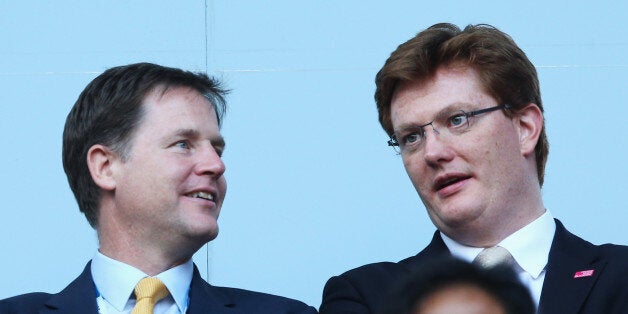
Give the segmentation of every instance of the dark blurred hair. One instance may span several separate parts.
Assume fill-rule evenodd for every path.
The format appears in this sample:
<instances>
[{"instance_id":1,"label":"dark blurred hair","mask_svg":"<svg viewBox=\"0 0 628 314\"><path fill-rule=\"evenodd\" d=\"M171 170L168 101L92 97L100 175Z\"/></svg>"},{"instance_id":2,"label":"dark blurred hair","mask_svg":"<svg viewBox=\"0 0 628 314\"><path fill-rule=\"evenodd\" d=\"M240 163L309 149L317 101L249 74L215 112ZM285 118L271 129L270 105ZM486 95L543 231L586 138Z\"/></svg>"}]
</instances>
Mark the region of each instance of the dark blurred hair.
<instances>
[{"instance_id":1,"label":"dark blurred hair","mask_svg":"<svg viewBox=\"0 0 628 314\"><path fill-rule=\"evenodd\" d=\"M502 266L486 269L482 269L477 266L452 257L435 259L422 265L411 275L397 285L385 301L381 314L411 314L413 309L434 293L446 288L460 284L464 284L476 287L486 292L502 305L506 314L534 314L536 310L534 302L529 291L520 281L512 269L507 266Z\"/></svg>"},{"instance_id":2,"label":"dark blurred hair","mask_svg":"<svg viewBox=\"0 0 628 314\"><path fill-rule=\"evenodd\" d=\"M195 73L148 63L138 63L108 69L89 83L80 95L67 117L63 134L63 165L71 188L79 205L80 211L84 213L91 226L96 228L101 190L93 181L87 165L87 152L93 145L101 144L113 150L125 159L130 148L130 143L136 129L141 122L144 113L143 102L147 95L159 89L163 93L172 88L184 87L193 89L206 97L214 107L219 127L226 108L224 97L228 91L222 88L219 81L202 73Z\"/></svg>"},{"instance_id":3,"label":"dark blurred hair","mask_svg":"<svg viewBox=\"0 0 628 314\"><path fill-rule=\"evenodd\" d=\"M543 111L539 83L536 70L525 54L515 43L511 37L492 26L484 24L469 25L463 30L452 24L440 23L429 27L398 47L390 56L377 74L375 81L376 85L375 100L377 104L380 124L390 137L394 132L390 115L391 100L396 89L401 83L410 82L423 83L433 78L439 68L451 66L466 66L476 70L486 92L500 104L508 104L511 109L505 110L507 115L511 116L528 104L533 102ZM544 124L535 150L538 178L541 186L544 180L544 170L549 152L549 146Z\"/></svg>"}]
</instances>

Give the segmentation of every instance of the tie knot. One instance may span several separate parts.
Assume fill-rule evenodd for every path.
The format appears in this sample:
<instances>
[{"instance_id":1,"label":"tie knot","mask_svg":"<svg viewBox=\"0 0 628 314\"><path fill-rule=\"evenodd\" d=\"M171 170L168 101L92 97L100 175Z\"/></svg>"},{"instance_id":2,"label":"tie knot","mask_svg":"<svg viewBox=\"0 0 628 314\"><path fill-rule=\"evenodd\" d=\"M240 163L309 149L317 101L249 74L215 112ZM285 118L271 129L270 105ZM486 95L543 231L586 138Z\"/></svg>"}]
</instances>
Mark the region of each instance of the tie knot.
<instances>
[{"instance_id":1,"label":"tie knot","mask_svg":"<svg viewBox=\"0 0 628 314\"><path fill-rule=\"evenodd\" d=\"M480 252L478 256L473 260L473 264L477 265L483 268L490 268L494 267L498 265L506 265L510 267L514 266L515 261L513 257L508 250L504 248L499 246L494 246L496 247L487 248Z\"/></svg>"},{"instance_id":2,"label":"tie knot","mask_svg":"<svg viewBox=\"0 0 628 314\"><path fill-rule=\"evenodd\" d=\"M157 278L153 277L147 277L139 281L134 290L137 301L136 306L132 312L133 314L140 313L152 313L153 308L156 303L160 300L164 298L169 295L169 291L162 281Z\"/></svg>"}]
</instances>

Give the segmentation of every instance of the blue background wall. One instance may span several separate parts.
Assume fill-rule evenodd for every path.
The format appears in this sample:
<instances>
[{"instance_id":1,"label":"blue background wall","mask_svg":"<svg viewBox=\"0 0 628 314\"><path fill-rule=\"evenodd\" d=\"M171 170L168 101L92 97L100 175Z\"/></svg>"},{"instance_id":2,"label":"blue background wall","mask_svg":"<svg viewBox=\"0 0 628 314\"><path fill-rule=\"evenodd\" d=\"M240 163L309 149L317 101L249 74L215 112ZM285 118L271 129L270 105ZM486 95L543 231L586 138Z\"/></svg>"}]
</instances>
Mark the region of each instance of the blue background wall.
<instances>
[{"instance_id":1,"label":"blue background wall","mask_svg":"<svg viewBox=\"0 0 628 314\"><path fill-rule=\"evenodd\" d=\"M543 195L546 207L571 230L594 243L614 242L627 245L627 195L628 105L628 6L626 1L528 1L514 5L506 1L457 1L425 3L421 1L240 1L234 0L180 1L0 1L0 186L0 251L0 298L32 291L58 292L79 273L98 247L95 234L79 212L61 167L61 137L65 116L86 84L108 67L143 61L201 71L221 77L232 90L223 132L228 143L225 158L229 188L221 216L219 237L194 257L210 283L256 290L293 297L318 307L324 282L331 276L366 263L384 260L395 261L417 253L429 240L434 229L403 168L401 161L385 143L387 137L379 126L373 97L374 76L392 50L417 32L437 22L447 21L462 26L471 23L490 23L511 35L539 69L551 149Z\"/></svg>"}]
</instances>

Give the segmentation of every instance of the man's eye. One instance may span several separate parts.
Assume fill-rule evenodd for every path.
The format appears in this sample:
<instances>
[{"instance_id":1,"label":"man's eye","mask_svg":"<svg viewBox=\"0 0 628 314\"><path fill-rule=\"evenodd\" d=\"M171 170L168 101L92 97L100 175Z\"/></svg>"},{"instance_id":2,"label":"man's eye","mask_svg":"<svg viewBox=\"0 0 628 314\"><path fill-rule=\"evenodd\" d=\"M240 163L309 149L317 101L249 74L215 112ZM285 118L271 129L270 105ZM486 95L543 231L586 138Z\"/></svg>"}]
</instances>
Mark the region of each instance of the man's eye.
<instances>
[{"instance_id":1,"label":"man's eye","mask_svg":"<svg viewBox=\"0 0 628 314\"><path fill-rule=\"evenodd\" d=\"M465 114L461 113L451 116L448 120L449 123L448 123L450 127L455 127L453 128L460 127L466 125L467 121L467 117Z\"/></svg>"},{"instance_id":2,"label":"man's eye","mask_svg":"<svg viewBox=\"0 0 628 314\"><path fill-rule=\"evenodd\" d=\"M184 149L188 149L190 148L188 142L183 140L176 142L175 145L176 147Z\"/></svg>"},{"instance_id":3,"label":"man's eye","mask_svg":"<svg viewBox=\"0 0 628 314\"><path fill-rule=\"evenodd\" d=\"M402 138L402 142L399 144L404 145L411 145L416 143L420 141L421 137L419 133L411 133L406 135L405 134Z\"/></svg>"}]
</instances>

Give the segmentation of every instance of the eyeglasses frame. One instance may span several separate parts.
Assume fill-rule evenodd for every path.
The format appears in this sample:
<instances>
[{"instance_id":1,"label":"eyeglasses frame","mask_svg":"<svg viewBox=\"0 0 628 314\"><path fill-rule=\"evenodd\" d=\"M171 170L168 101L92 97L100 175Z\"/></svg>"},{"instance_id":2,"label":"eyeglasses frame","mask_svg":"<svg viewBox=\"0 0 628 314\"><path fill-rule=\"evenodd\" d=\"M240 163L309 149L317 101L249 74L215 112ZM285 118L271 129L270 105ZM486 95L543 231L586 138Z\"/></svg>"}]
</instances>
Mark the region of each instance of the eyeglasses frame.
<instances>
[{"instance_id":1,"label":"eyeglasses frame","mask_svg":"<svg viewBox=\"0 0 628 314\"><path fill-rule=\"evenodd\" d=\"M460 110L466 117L468 124L469 118L482 114L502 109L510 109L510 104L501 104L496 106L482 109L475 110L470 112L465 112L464 110ZM387 142L388 146L391 146L398 153L400 153L400 145L396 138L395 138L393 134ZM432 124L435 120L432 120L431 122L418 126L417 128L421 129L429 125L431 125L433 130L439 135L439 132Z\"/></svg>"}]
</instances>

